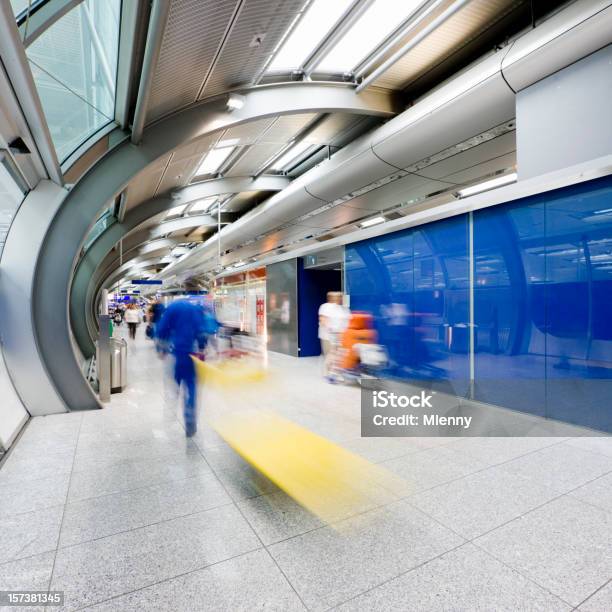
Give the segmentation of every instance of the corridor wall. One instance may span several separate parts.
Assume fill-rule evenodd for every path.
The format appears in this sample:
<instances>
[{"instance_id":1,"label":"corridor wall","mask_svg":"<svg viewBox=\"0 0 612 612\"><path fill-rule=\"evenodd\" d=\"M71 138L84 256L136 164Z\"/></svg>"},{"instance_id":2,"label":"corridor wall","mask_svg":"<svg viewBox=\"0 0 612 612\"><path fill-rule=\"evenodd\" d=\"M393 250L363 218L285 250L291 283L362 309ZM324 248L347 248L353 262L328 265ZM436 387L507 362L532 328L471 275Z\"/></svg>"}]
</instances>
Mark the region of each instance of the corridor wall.
<instances>
[{"instance_id":1,"label":"corridor wall","mask_svg":"<svg viewBox=\"0 0 612 612\"><path fill-rule=\"evenodd\" d=\"M380 341L386 345L391 359L387 376L421 381L463 397L612 432L612 319L609 314L612 295L612 177L607 177L346 246L346 282L352 309L373 312Z\"/></svg>"},{"instance_id":2,"label":"corridor wall","mask_svg":"<svg viewBox=\"0 0 612 612\"><path fill-rule=\"evenodd\" d=\"M298 357L298 300L297 267L298 263L296 259L286 261L280 262L266 266L266 319L268 340L267 345L268 350Z\"/></svg>"}]
</instances>

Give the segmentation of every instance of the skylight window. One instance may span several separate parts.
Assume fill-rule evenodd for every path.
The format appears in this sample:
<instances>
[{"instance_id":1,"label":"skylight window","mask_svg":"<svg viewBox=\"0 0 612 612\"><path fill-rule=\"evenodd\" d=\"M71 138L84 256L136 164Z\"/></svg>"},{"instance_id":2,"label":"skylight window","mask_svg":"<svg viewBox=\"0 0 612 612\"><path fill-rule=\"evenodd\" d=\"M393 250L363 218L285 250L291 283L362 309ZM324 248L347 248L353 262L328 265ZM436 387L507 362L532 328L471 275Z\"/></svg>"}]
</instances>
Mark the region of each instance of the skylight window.
<instances>
[{"instance_id":1,"label":"skylight window","mask_svg":"<svg viewBox=\"0 0 612 612\"><path fill-rule=\"evenodd\" d=\"M166 219L176 217L181 215L184 211L187 205L186 204L184 205L180 205L173 208L169 210L165 217Z\"/></svg>"},{"instance_id":2,"label":"skylight window","mask_svg":"<svg viewBox=\"0 0 612 612\"><path fill-rule=\"evenodd\" d=\"M327 0L314 0L285 40L267 69L272 72L286 71L299 68L319 44L352 3L352 0L335 0L331 2Z\"/></svg>"},{"instance_id":3,"label":"skylight window","mask_svg":"<svg viewBox=\"0 0 612 612\"><path fill-rule=\"evenodd\" d=\"M302 140L290 147L289 147L287 151L271 164L270 169L279 171L285 169L290 164L301 156L309 149L313 147L312 143Z\"/></svg>"},{"instance_id":4,"label":"skylight window","mask_svg":"<svg viewBox=\"0 0 612 612\"><path fill-rule=\"evenodd\" d=\"M217 199L214 195L213 197L209 197L202 200L196 202L190 209L189 213L198 213L203 212L207 210L213 206Z\"/></svg>"},{"instance_id":5,"label":"skylight window","mask_svg":"<svg viewBox=\"0 0 612 612\"><path fill-rule=\"evenodd\" d=\"M223 148L217 148L210 151L203 160L196 173L196 175L207 175L216 173L218 170L234 150L234 147L225 147Z\"/></svg>"},{"instance_id":6,"label":"skylight window","mask_svg":"<svg viewBox=\"0 0 612 612\"><path fill-rule=\"evenodd\" d=\"M370 55L381 42L388 36L421 5L423 0L376 0L346 33L322 60L316 68L317 72L334 73L345 73L350 72L365 58Z\"/></svg>"}]
</instances>

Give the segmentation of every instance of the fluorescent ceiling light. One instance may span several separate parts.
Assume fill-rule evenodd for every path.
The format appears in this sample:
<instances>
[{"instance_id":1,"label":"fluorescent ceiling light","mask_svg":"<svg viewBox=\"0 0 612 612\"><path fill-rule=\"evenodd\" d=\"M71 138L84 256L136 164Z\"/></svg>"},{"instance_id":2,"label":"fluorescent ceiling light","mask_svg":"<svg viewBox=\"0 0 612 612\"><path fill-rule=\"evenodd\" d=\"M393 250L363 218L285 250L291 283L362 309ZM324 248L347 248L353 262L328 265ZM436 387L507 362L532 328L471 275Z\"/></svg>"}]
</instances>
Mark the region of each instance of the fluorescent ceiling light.
<instances>
[{"instance_id":1,"label":"fluorescent ceiling light","mask_svg":"<svg viewBox=\"0 0 612 612\"><path fill-rule=\"evenodd\" d=\"M352 71L363 59L371 54L379 44L383 42L393 31L396 27L410 16L421 5L423 0L376 0L362 15L322 60L316 68L317 72L336 73L344 73Z\"/></svg>"},{"instance_id":2,"label":"fluorescent ceiling light","mask_svg":"<svg viewBox=\"0 0 612 612\"><path fill-rule=\"evenodd\" d=\"M279 171L283 169L300 156L306 152L309 148L314 147L312 143L302 140L291 146L276 160L271 164L270 169Z\"/></svg>"},{"instance_id":3,"label":"fluorescent ceiling light","mask_svg":"<svg viewBox=\"0 0 612 612\"><path fill-rule=\"evenodd\" d=\"M165 218L169 218L179 216L183 213L187 205L185 203L184 205L180 205L173 208L168 211Z\"/></svg>"},{"instance_id":4,"label":"fluorescent ceiling light","mask_svg":"<svg viewBox=\"0 0 612 612\"><path fill-rule=\"evenodd\" d=\"M226 104L228 111L239 110L244 106L245 102L245 97L241 95L237 94L229 94Z\"/></svg>"},{"instance_id":5,"label":"fluorescent ceiling light","mask_svg":"<svg viewBox=\"0 0 612 612\"><path fill-rule=\"evenodd\" d=\"M511 173L509 174L503 175L481 183L467 187L458 191L457 193L459 197L466 197L505 185L516 182L517 178L517 173Z\"/></svg>"},{"instance_id":6,"label":"fluorescent ceiling light","mask_svg":"<svg viewBox=\"0 0 612 612\"><path fill-rule=\"evenodd\" d=\"M224 139L219 141L216 146L217 148L232 147L238 145L240 141L240 138L227 138L229 139Z\"/></svg>"},{"instance_id":7,"label":"fluorescent ceiling light","mask_svg":"<svg viewBox=\"0 0 612 612\"><path fill-rule=\"evenodd\" d=\"M197 170L196 175L204 175L216 173L219 168L227 159L233 151L235 147L223 147L221 148L212 149L205 157Z\"/></svg>"},{"instance_id":8,"label":"fluorescent ceiling light","mask_svg":"<svg viewBox=\"0 0 612 612\"><path fill-rule=\"evenodd\" d=\"M326 36L334 25L351 4L353 0L314 0L310 5L305 14L300 18L298 24L290 32L268 67L268 71L275 72L292 70L300 68L308 57Z\"/></svg>"},{"instance_id":9,"label":"fluorescent ceiling light","mask_svg":"<svg viewBox=\"0 0 612 612\"><path fill-rule=\"evenodd\" d=\"M202 200L198 201L190 208L189 212L191 213L198 212L202 212L207 210L213 206L217 199L214 195L213 197L209 197Z\"/></svg>"},{"instance_id":10,"label":"fluorescent ceiling light","mask_svg":"<svg viewBox=\"0 0 612 612\"><path fill-rule=\"evenodd\" d=\"M248 263L244 261L240 261L233 264L234 269L235 268L237 268L245 266Z\"/></svg>"},{"instance_id":11,"label":"fluorescent ceiling light","mask_svg":"<svg viewBox=\"0 0 612 612\"><path fill-rule=\"evenodd\" d=\"M385 217L381 216L377 216L366 220L358 224L361 228L365 228L382 223L386 221Z\"/></svg>"}]
</instances>

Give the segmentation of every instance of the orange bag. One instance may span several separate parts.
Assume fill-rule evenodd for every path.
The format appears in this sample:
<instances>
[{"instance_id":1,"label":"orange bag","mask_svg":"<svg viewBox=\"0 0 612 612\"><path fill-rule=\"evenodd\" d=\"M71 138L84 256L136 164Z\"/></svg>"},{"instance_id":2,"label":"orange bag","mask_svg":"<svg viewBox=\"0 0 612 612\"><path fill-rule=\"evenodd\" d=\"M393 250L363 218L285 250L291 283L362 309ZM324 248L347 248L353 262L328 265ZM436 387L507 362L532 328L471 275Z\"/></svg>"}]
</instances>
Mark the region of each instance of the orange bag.
<instances>
[{"instance_id":1,"label":"orange bag","mask_svg":"<svg viewBox=\"0 0 612 612\"><path fill-rule=\"evenodd\" d=\"M359 357L358 352L354 348L356 344L372 344L377 342L377 334L373 328L373 318L371 314L363 312L356 312L351 314L347 328L342 334L341 345L344 353L340 361L340 366L342 369L349 370L355 369L359 363Z\"/></svg>"}]
</instances>

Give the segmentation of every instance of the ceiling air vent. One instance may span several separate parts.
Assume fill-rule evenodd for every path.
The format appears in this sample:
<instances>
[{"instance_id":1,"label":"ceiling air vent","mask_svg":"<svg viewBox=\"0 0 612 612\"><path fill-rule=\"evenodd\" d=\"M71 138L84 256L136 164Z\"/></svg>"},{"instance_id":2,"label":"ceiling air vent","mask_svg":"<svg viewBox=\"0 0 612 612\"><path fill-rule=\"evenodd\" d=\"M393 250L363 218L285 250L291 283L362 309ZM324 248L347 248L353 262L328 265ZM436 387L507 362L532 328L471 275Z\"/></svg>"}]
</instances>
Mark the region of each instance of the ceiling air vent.
<instances>
[{"instance_id":1,"label":"ceiling air vent","mask_svg":"<svg viewBox=\"0 0 612 612\"><path fill-rule=\"evenodd\" d=\"M384 215L387 220L393 220L398 219L404 216L402 213L395 211L391 212L389 212Z\"/></svg>"},{"instance_id":2,"label":"ceiling air vent","mask_svg":"<svg viewBox=\"0 0 612 612\"><path fill-rule=\"evenodd\" d=\"M327 234L326 234L316 237L315 239L320 242L322 242L326 241L335 237L335 235L331 233Z\"/></svg>"}]
</instances>

